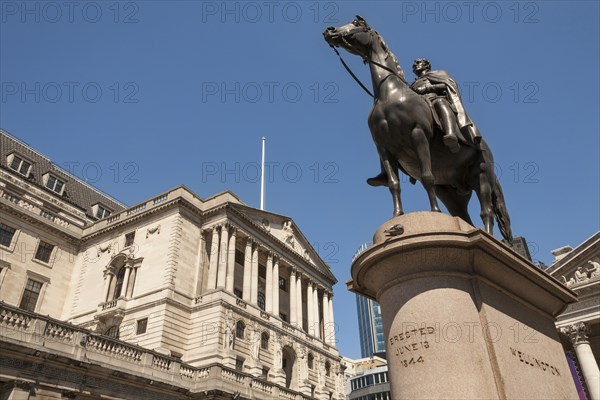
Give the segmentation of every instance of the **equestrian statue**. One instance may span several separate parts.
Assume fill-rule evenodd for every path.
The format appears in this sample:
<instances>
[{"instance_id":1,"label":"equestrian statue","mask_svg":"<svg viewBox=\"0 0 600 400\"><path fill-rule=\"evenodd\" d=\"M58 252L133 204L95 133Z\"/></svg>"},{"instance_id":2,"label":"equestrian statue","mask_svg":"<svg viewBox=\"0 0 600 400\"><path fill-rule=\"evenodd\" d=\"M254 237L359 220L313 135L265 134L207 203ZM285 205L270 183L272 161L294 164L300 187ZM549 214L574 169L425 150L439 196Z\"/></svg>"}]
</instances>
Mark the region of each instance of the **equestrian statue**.
<instances>
[{"instance_id":1,"label":"equestrian statue","mask_svg":"<svg viewBox=\"0 0 600 400\"><path fill-rule=\"evenodd\" d=\"M381 174L366 181L373 186L388 186L393 199L394 217L403 214L398 173L399 169L409 176L412 183L420 181L426 190L432 211L440 212L437 198L441 200L451 214L473 224L468 212L468 204L473 191L477 194L481 209L481 217L486 231L492 235L495 216L502 236L510 243L512 239L510 220L501 187L493 167L493 157L490 149L473 122L464 110L457 85L446 71L431 70L430 62L422 58L414 61L413 70L417 77L413 84L409 85L395 55L390 51L382 37L370 27L362 17L358 16L352 22L338 28L330 27L323 32L325 40L339 54L336 47L340 47L352 54L360 56L370 68L372 80L373 94L358 80L342 59L344 66L353 77L375 100L368 118L368 124L380 158Z\"/></svg>"}]
</instances>

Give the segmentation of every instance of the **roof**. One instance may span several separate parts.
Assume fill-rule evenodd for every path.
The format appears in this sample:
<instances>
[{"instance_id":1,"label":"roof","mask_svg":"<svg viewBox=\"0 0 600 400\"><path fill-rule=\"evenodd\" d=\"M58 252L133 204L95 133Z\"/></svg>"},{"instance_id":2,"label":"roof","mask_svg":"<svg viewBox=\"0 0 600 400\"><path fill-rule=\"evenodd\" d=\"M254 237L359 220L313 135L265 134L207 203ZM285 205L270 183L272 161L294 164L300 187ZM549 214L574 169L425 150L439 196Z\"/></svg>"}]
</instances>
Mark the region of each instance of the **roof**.
<instances>
[{"instance_id":1,"label":"roof","mask_svg":"<svg viewBox=\"0 0 600 400\"><path fill-rule=\"evenodd\" d=\"M13 169L9 168L8 161L8 156L14 153L32 164L31 172L26 178L28 182L46 191L50 194L85 211L89 217L95 219L92 210L92 206L99 203L114 212L122 210L126 208L124 204L71 174L54 163L47 157L33 149L33 148L4 130L0 129L0 168L9 171L13 174L17 174ZM48 172L65 182L65 187L61 197L53 191L45 187L42 181L42 177Z\"/></svg>"}]
</instances>

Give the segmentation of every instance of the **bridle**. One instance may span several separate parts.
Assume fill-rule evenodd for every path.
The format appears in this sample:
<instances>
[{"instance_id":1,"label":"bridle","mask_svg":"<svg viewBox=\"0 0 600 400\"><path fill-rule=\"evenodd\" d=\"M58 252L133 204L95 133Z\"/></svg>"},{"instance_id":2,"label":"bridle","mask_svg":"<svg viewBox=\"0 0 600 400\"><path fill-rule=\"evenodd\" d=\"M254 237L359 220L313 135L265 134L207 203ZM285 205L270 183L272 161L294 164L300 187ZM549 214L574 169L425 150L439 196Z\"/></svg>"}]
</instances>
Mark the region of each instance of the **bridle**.
<instances>
[{"instance_id":1,"label":"bridle","mask_svg":"<svg viewBox=\"0 0 600 400\"><path fill-rule=\"evenodd\" d=\"M389 72L393 75L398 77L404 81L404 79L397 72L382 64L371 59L372 52L373 34L378 35L376 31L372 31L370 27L362 26L362 32L369 32L369 41L366 55L362 56L363 62L375 65ZM334 51L336 53L345 69L367 94L373 98L376 98L371 92L360 80L353 72L341 56L335 46L330 44ZM354 48L354 46L346 40L346 36L349 36L355 34L358 28L350 30L344 35L340 34L341 39L348 48ZM356 53L361 54L357 50Z\"/></svg>"}]
</instances>

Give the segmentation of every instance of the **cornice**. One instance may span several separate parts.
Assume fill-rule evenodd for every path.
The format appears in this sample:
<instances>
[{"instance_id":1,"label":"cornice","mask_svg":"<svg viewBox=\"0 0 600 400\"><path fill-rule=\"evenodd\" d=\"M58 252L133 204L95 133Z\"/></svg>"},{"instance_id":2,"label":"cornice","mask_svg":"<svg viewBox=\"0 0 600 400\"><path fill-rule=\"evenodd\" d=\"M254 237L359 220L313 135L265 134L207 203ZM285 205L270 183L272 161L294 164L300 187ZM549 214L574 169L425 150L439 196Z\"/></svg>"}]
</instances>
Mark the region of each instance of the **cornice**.
<instances>
[{"instance_id":1,"label":"cornice","mask_svg":"<svg viewBox=\"0 0 600 400\"><path fill-rule=\"evenodd\" d=\"M22 208L17 209L5 203L6 200L0 199L0 210L7 211L9 214L14 216L46 231L54 235L56 235L71 243L81 242L82 237L73 232L73 233L56 226L46 223L47 220Z\"/></svg>"}]
</instances>

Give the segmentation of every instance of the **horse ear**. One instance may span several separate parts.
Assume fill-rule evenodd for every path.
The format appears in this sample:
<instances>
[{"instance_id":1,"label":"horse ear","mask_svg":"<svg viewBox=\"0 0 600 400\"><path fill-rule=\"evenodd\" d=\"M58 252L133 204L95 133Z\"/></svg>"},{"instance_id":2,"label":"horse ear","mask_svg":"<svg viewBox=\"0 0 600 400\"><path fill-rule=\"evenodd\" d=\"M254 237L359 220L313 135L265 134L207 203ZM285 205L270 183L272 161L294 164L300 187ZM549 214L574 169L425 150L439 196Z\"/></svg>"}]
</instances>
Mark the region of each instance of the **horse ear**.
<instances>
[{"instance_id":1,"label":"horse ear","mask_svg":"<svg viewBox=\"0 0 600 400\"><path fill-rule=\"evenodd\" d=\"M359 15L356 15L356 19L361 22L367 27L368 27L368 24L364 18Z\"/></svg>"}]
</instances>

